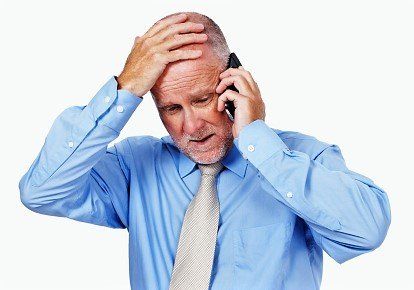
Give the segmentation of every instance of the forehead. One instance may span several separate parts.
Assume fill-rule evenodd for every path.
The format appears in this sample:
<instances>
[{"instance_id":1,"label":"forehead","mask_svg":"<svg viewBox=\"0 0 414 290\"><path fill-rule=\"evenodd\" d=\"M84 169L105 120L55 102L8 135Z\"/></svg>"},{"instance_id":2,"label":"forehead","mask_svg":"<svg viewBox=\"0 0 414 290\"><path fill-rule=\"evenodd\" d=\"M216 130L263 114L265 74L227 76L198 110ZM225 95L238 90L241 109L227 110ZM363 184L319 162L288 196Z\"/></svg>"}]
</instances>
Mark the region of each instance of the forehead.
<instances>
[{"instance_id":1,"label":"forehead","mask_svg":"<svg viewBox=\"0 0 414 290\"><path fill-rule=\"evenodd\" d=\"M177 98L192 98L214 92L219 80L219 74L221 73L221 69L219 65L215 63L209 63L205 61L193 60L187 60L187 61L172 64L165 69L163 73L159 78L151 91L153 93L156 100L159 104L177 100Z\"/></svg>"}]
</instances>

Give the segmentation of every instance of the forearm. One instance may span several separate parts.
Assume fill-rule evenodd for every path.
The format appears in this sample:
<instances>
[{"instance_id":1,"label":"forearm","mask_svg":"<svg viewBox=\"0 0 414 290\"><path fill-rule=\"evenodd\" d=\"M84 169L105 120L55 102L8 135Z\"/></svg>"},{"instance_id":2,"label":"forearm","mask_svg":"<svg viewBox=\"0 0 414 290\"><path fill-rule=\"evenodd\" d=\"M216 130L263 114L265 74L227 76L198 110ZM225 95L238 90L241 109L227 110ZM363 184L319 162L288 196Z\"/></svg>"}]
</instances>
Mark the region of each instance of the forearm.
<instances>
[{"instance_id":1,"label":"forearm","mask_svg":"<svg viewBox=\"0 0 414 290\"><path fill-rule=\"evenodd\" d=\"M289 150L277 134L263 123L256 123L242 131L238 144L239 149L262 174L262 187L275 198L287 206L309 224L317 241L325 250L340 262L363 252L371 250L379 245L385 237L390 221L390 210L387 195L368 178L347 169L337 146L333 145L325 148L313 159L307 154L293 150ZM255 151L248 151L249 145L255 146Z\"/></svg>"},{"instance_id":2,"label":"forearm","mask_svg":"<svg viewBox=\"0 0 414 290\"><path fill-rule=\"evenodd\" d=\"M100 186L100 175L92 168L105 157L105 162L116 165L118 161L115 146L111 152L107 152L107 145L116 138L142 99L123 91L118 91L115 79L111 78L87 105L82 107L71 107L67 109L58 116L48 134L45 142L40 152L28 171L22 178L19 184L22 202L33 211L51 215L75 217L71 216L75 208L82 208L82 212L101 210L103 215L104 208L94 208L98 201L104 203L100 206L110 205L111 201ZM89 218L81 214L76 218L80 220ZM111 173L121 175L120 171L115 170ZM118 180L122 180L123 176L118 176Z\"/></svg>"}]
</instances>

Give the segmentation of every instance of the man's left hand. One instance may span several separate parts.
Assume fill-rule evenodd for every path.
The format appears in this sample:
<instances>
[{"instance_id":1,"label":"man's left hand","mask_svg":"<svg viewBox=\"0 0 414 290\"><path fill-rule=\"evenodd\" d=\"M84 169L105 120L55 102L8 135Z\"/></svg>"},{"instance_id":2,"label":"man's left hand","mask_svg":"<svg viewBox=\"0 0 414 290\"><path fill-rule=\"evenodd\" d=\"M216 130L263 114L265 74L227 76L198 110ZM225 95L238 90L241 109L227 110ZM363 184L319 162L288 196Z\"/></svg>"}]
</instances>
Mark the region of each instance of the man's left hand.
<instances>
[{"instance_id":1,"label":"man's left hand","mask_svg":"<svg viewBox=\"0 0 414 290\"><path fill-rule=\"evenodd\" d=\"M238 68L230 68L221 73L219 77L221 79L215 91L220 95L218 99L218 110L222 112L225 108L225 102L233 100L235 108L234 121L232 132L234 138L237 138L243 127L258 119L265 120L265 105L261 97L260 91L257 84L252 77L250 73L241 66ZM233 84L240 93L226 88Z\"/></svg>"}]
</instances>

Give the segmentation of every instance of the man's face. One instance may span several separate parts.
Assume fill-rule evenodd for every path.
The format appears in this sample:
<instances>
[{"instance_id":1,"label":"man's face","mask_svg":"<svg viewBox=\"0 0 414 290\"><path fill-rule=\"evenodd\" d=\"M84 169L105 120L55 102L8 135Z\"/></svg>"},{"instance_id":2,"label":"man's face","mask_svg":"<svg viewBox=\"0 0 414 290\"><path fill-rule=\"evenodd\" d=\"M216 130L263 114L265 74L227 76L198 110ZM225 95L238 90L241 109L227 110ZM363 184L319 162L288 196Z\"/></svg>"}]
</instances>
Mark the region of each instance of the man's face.
<instances>
[{"instance_id":1,"label":"man's face","mask_svg":"<svg viewBox=\"0 0 414 290\"><path fill-rule=\"evenodd\" d=\"M218 95L215 90L219 80L219 74L223 71L223 67L209 49L203 46L203 55L198 59L181 61L169 64L151 90L161 119L164 125L177 147L192 160L197 163L208 164L221 160L225 156L233 141L232 128L232 123L225 111L221 112L217 111Z\"/></svg>"}]
</instances>

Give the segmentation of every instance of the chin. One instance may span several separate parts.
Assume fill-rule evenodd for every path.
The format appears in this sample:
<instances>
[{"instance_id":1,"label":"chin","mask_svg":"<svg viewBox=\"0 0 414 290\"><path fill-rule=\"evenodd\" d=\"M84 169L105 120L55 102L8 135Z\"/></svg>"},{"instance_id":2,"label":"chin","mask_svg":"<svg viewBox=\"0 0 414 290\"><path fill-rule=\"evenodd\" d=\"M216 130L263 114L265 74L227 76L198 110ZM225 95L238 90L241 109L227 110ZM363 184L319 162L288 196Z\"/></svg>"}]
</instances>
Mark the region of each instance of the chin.
<instances>
[{"instance_id":1,"label":"chin","mask_svg":"<svg viewBox=\"0 0 414 290\"><path fill-rule=\"evenodd\" d=\"M185 154L193 161L200 164L210 164L215 163L220 160L224 158L232 144L232 140L229 140L229 142L220 144L216 147L211 150L203 152L186 152Z\"/></svg>"},{"instance_id":2,"label":"chin","mask_svg":"<svg viewBox=\"0 0 414 290\"><path fill-rule=\"evenodd\" d=\"M225 156L218 155L214 155L216 156L209 157L191 156L188 157L193 160L195 162L199 164L211 164L216 162L222 159Z\"/></svg>"},{"instance_id":3,"label":"chin","mask_svg":"<svg viewBox=\"0 0 414 290\"><path fill-rule=\"evenodd\" d=\"M197 148L193 146L189 146L188 141L184 141L176 138L172 135L171 136L174 142L180 151L184 154L195 163L204 164L211 164L219 161L224 158L229 150L232 146L233 142L232 127L232 123L230 123L224 126L228 127L223 131L226 133L222 134L216 133L216 135L210 138L213 138L211 146L197 150Z\"/></svg>"}]
</instances>

